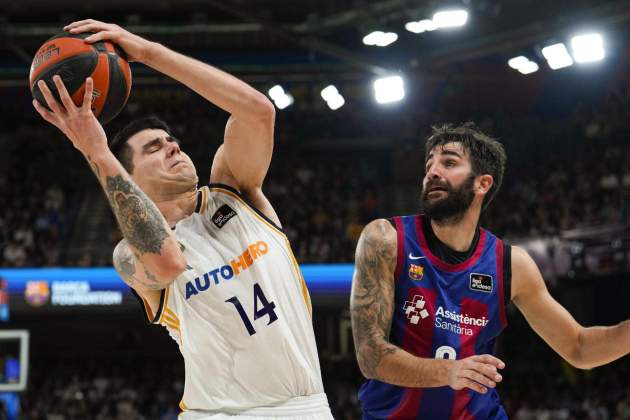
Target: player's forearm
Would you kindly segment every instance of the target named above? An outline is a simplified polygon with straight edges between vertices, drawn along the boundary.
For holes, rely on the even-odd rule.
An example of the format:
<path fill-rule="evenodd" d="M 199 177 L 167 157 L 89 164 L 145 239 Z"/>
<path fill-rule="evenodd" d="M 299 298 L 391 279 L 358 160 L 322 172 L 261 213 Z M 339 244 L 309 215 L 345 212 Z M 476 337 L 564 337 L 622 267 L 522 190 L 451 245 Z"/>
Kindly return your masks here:
<path fill-rule="evenodd" d="M 373 347 L 364 346 L 356 353 L 360 368 L 366 377 L 402 387 L 436 387 L 448 385 L 448 374 L 449 368 L 453 361 L 442 359 L 434 359 L 417 357 L 390 343 L 381 340 L 381 343 L 372 343 Z"/>
<path fill-rule="evenodd" d="M 161 278 L 175 278 L 185 268 L 185 260 L 177 242 L 175 236 L 157 207 L 153 202 L 133 181 L 127 172 L 111 152 L 107 150 L 92 156 L 86 155 L 87 160 L 102 186 L 123 234 L 137 258 L 155 275 Z"/>
<path fill-rule="evenodd" d="M 618 359 L 630 353 L 630 319 L 614 326 L 606 327 L 595 327 L 585 328 L 580 331 L 578 341 L 579 343 L 575 366 L 582 368 L 588 369 L 606 364 Z"/>
<path fill-rule="evenodd" d="M 257 120 L 268 120 L 273 121 L 275 111 L 270 101 L 261 93 L 244 82 L 233 76 L 207 64 L 169 49 L 162 44 L 153 44 L 144 64 L 184 84 L 212 103 L 238 118 Z"/>

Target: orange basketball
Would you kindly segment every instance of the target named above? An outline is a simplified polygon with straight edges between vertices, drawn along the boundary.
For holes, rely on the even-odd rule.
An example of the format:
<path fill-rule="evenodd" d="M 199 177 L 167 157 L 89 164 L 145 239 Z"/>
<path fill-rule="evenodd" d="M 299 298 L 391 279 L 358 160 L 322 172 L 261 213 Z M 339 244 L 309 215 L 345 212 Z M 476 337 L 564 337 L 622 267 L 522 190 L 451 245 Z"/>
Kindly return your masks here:
<path fill-rule="evenodd" d="M 46 41 L 36 53 L 31 67 L 29 80 L 32 94 L 41 104 L 47 107 L 45 99 L 36 84 L 41 79 L 45 80 L 55 98 L 60 101 L 58 93 L 53 81 L 52 77 L 57 74 L 61 77 L 74 102 L 78 107 L 82 103 L 85 90 L 85 79 L 90 76 L 94 82 L 94 90 L 92 104 L 92 109 L 95 115 L 102 124 L 109 122 L 122 110 L 128 99 L 131 88 L 131 74 L 129 64 L 123 51 L 113 43 L 105 41 L 88 44 L 83 40 L 92 33 L 71 34 L 64 32 L 54 36 Z"/>

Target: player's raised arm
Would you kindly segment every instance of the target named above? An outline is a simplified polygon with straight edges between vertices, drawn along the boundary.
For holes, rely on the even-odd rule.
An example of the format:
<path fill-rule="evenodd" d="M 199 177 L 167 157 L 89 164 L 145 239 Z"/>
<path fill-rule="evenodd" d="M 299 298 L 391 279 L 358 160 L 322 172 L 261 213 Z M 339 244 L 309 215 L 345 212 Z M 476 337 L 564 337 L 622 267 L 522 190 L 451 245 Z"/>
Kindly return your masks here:
<path fill-rule="evenodd" d="M 105 132 L 90 108 L 93 89 L 93 79 L 87 79 L 83 104 L 79 108 L 74 104 L 59 76 L 54 76 L 53 80 L 59 92 L 62 104 L 57 102 L 45 82 L 41 80 L 38 85 L 51 111 L 46 110 L 43 105 L 33 100 L 35 108 L 45 120 L 59 128 L 85 157 L 102 186 L 130 250 L 143 268 L 142 272 L 137 276 L 138 282 L 143 282 L 143 289 L 162 289 L 175 279 L 187 266 L 175 237 L 163 216 L 150 198 L 134 183 L 129 174 L 108 148 Z"/>
<path fill-rule="evenodd" d="M 548 291 L 538 268 L 526 251 L 518 247 L 512 247 L 512 300 L 525 317 L 532 328 L 541 337 L 561 356 L 568 362 L 577 368 L 588 369 L 611 362 L 630 353 L 630 320 L 608 327 L 592 327 L 586 328 L 580 325 L 565 308 L 555 301 Z"/>
<path fill-rule="evenodd" d="M 212 103 L 231 114 L 225 129 L 224 144 L 216 154 L 211 174 L 211 181 L 224 183 L 239 189 L 262 211 L 275 222 L 278 222 L 276 214 L 262 194 L 261 187 L 269 167 L 273 149 L 273 138 L 275 115 L 275 108 L 266 96 L 239 79 L 209 65 L 171 50 L 164 46 L 144 39 L 125 30 L 119 26 L 90 19 L 69 24 L 65 29 L 73 33 L 91 31 L 97 33 L 85 39 L 89 43 L 108 39 L 121 46 L 129 56 L 131 61 L 139 61 L 156 70 L 181 82 Z"/>
<path fill-rule="evenodd" d="M 494 387 L 502 379 L 496 369 L 504 367 L 504 363 L 490 355 L 473 356 L 460 360 L 433 359 L 417 357 L 389 342 L 389 336 L 394 309 L 395 290 L 394 277 L 397 255 L 397 237 L 395 229 L 386 220 L 380 219 L 368 224 L 360 237 L 357 249 L 350 304 L 353 334 L 358 363 L 363 375 L 370 379 L 375 379 L 395 385 L 407 387 L 436 387 L 448 385 L 455 389 L 469 388 L 478 392 L 487 393 L 487 387 Z"/>

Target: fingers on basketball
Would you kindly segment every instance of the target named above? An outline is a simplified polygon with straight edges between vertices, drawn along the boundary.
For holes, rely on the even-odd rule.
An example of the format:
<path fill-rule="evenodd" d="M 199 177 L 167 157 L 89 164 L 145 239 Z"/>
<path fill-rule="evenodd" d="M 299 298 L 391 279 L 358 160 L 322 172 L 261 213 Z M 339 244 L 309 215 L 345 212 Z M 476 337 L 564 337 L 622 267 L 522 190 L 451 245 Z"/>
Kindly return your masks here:
<path fill-rule="evenodd" d="M 64 107 L 67 112 L 73 112 L 76 110 L 76 106 L 73 102 L 64 84 L 62 79 L 59 75 L 53 76 L 53 82 L 54 82 L 60 97 L 62 103 Z"/>

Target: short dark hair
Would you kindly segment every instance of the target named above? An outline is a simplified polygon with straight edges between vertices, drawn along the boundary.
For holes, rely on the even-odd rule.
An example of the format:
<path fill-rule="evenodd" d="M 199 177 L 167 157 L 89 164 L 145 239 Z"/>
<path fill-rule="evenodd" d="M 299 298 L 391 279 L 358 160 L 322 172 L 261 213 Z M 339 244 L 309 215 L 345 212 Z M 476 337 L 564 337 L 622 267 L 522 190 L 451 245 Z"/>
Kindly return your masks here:
<path fill-rule="evenodd" d="M 170 134 L 170 129 L 166 122 L 155 116 L 148 116 L 133 121 L 129 123 L 120 130 L 116 134 L 109 143 L 109 147 L 113 154 L 121 163 L 126 170 L 131 174 L 134 168 L 132 159 L 133 155 L 133 151 L 127 142 L 132 136 L 145 129 L 161 129 Z"/>
<path fill-rule="evenodd" d="M 425 161 L 428 160 L 429 153 L 437 146 L 444 145 L 448 143 L 455 142 L 461 143 L 464 149 L 470 157 L 473 175 L 477 176 L 485 174 L 490 174 L 494 181 L 492 186 L 484 198 L 481 210 L 485 210 L 499 190 L 502 183 L 507 157 L 503 145 L 495 139 L 481 132 L 473 122 L 467 122 L 458 126 L 451 124 L 446 124 L 439 126 L 433 126 L 431 135 L 427 138 L 425 146 Z"/>

